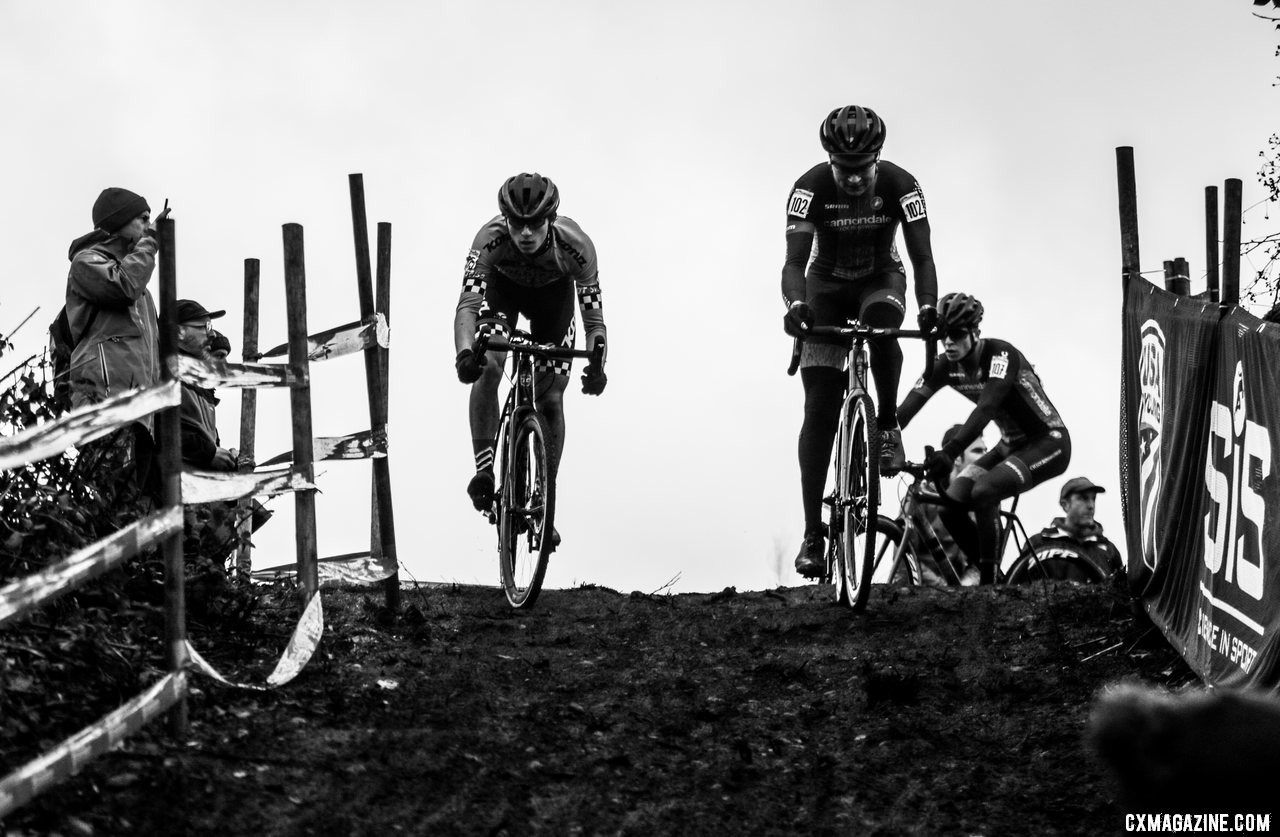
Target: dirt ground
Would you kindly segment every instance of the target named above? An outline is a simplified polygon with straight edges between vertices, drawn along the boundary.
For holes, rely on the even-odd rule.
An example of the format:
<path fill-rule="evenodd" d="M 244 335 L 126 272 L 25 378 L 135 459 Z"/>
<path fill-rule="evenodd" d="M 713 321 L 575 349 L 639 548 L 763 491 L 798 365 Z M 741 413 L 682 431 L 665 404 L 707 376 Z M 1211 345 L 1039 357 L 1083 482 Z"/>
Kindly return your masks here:
<path fill-rule="evenodd" d="M 324 590 L 325 634 L 317 655 L 296 681 L 267 694 L 236 690 L 197 677 L 190 704 L 191 740 L 175 744 L 158 722 L 4 822 L 5 835 L 334 834 L 1107 834 L 1124 832 L 1114 785 L 1081 742 L 1092 696 L 1100 686 L 1126 676 L 1176 687 L 1194 678 L 1163 641 L 1136 628 L 1126 606 L 1107 591 L 1064 585 L 1052 588 L 940 590 L 876 587 L 865 615 L 831 604 L 829 588 L 814 585 L 760 592 L 658 595 L 590 587 L 545 592 L 532 612 L 512 612 L 496 588 L 407 588 L 400 617 L 390 620 L 377 594 L 354 588 Z M 292 606 L 259 611 L 257 642 L 196 635 L 200 652 L 232 679 L 263 682 L 291 627 Z"/>

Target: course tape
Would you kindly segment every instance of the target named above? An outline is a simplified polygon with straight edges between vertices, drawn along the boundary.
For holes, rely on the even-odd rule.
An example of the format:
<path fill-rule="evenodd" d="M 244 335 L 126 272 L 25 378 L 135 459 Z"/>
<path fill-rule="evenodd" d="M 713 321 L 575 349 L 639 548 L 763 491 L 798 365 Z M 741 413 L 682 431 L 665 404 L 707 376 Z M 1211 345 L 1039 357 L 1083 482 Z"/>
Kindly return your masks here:
<path fill-rule="evenodd" d="M 281 364 L 239 364 L 218 360 L 211 360 L 183 354 L 169 356 L 168 367 L 174 376 L 184 382 L 207 388 L 231 387 L 236 388 L 281 387 L 293 386 L 297 381 L 288 366 Z"/>
<path fill-rule="evenodd" d="M 284 685 L 296 677 L 310 660 L 318 646 L 324 628 L 321 595 L 317 592 L 304 610 L 286 648 L 272 673 L 267 678 L 265 686 L 236 682 L 225 677 L 203 658 L 188 641 L 186 649 L 190 662 L 196 671 L 226 686 L 257 691 L 264 691 Z"/>
<path fill-rule="evenodd" d="M 184 503 L 192 504 L 234 500 L 255 496 L 265 496 L 305 490 L 315 490 L 316 486 L 291 469 L 280 469 L 275 471 L 238 473 L 234 472 L 184 471 L 181 476 L 181 490 Z"/>
<path fill-rule="evenodd" d="M 78 409 L 54 421 L 43 424 L 8 437 L 0 438 L 0 470 L 15 469 L 60 454 L 69 447 L 81 445 L 107 435 L 120 427 L 163 409 L 180 405 L 180 385 L 176 382 L 169 382 L 149 389 L 133 390 Z"/>
<path fill-rule="evenodd" d="M 371 584 L 387 579 L 396 572 L 396 567 L 384 559 L 374 559 L 370 551 L 364 551 L 322 558 L 318 562 L 318 577 L 320 584 L 331 583 Z M 253 579 L 268 581 L 294 576 L 297 571 L 297 563 L 290 563 L 252 571 Z"/>
<path fill-rule="evenodd" d="M 74 553 L 57 564 L 13 582 L 0 589 L 0 626 L 39 605 L 50 601 L 74 589 L 80 585 L 116 567 L 151 544 L 183 528 L 182 509 L 173 506 L 147 516 L 101 540 Z"/>
<path fill-rule="evenodd" d="M 381 458 L 387 456 L 388 444 L 386 426 L 373 430 L 365 430 L 339 437 L 317 437 L 313 439 L 313 461 L 338 460 L 356 460 L 370 458 Z M 258 467 L 264 467 L 293 461 L 293 451 L 287 451 L 261 463 Z"/>
<path fill-rule="evenodd" d="M 0 820 L 55 784 L 75 775 L 92 759 L 107 752 L 126 738 L 139 730 L 172 706 L 186 694 L 188 684 L 185 671 L 168 674 L 154 685 L 66 740 L 52 750 L 5 776 L 0 782 Z"/>
<path fill-rule="evenodd" d="M 389 326 L 381 312 L 364 319 L 332 328 L 307 337 L 308 360 L 313 361 L 322 361 L 358 352 L 376 346 L 389 349 Z M 288 344 L 284 343 L 260 354 L 260 358 L 285 356 L 288 352 Z"/>

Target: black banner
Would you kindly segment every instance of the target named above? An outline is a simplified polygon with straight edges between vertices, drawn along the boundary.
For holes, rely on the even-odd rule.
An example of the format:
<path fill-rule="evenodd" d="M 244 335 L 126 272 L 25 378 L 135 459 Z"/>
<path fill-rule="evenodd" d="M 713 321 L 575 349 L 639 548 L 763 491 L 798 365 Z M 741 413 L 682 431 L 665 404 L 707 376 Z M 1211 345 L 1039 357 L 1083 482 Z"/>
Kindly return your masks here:
<path fill-rule="evenodd" d="M 1276 687 L 1280 682 L 1280 569 L 1272 559 L 1280 558 L 1280 466 L 1273 434 L 1280 429 L 1280 326 L 1267 324 L 1238 308 L 1225 309 L 1197 298 L 1176 296 L 1139 279 L 1126 284 L 1123 330 L 1122 492 L 1130 582 L 1156 624 L 1204 681 L 1215 685 Z"/>

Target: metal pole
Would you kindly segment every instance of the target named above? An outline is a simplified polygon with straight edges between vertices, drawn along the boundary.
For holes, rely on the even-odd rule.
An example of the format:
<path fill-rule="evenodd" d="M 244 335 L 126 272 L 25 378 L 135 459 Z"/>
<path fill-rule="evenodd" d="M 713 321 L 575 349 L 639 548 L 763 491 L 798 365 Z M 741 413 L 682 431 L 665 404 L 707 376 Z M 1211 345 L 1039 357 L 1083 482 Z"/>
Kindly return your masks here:
<path fill-rule="evenodd" d="M 1223 269 L 1222 284 L 1222 302 L 1226 304 L 1237 305 L 1239 301 L 1240 281 L 1240 263 L 1242 215 L 1242 180 L 1233 178 L 1225 180 L 1223 215 L 1223 229 L 1224 233 L 1222 265 Z"/>
<path fill-rule="evenodd" d="M 260 267 L 259 259 L 244 259 L 244 303 L 242 357 L 245 362 L 256 360 L 258 350 Z M 239 453 L 251 461 L 256 458 L 256 389 L 248 387 L 241 389 L 241 401 Z M 251 497 L 240 502 L 239 513 L 243 519 L 239 531 L 241 542 L 237 550 L 236 567 L 238 581 L 243 584 L 250 583 L 252 567 L 251 547 L 247 541 L 252 533 L 252 511 L 255 503 Z"/>
<path fill-rule="evenodd" d="M 187 663 L 185 618 L 183 532 L 179 530 L 163 539 L 161 545 L 165 570 L 164 578 L 166 662 L 170 671 L 176 673 L 184 669 Z M 173 379 L 167 360 L 176 352 L 176 241 L 174 220 L 166 217 L 158 222 L 160 253 L 159 275 L 160 283 L 160 315 L 159 344 L 161 381 L 167 382 Z M 156 434 L 159 442 L 158 461 L 161 477 L 163 507 L 182 509 L 181 478 L 182 470 L 180 408 L 171 406 L 156 415 Z M 185 694 L 169 711 L 169 730 L 175 738 L 185 738 L 188 733 L 188 709 Z"/>
<path fill-rule="evenodd" d="M 292 223 L 283 225 L 283 237 L 290 369 L 296 380 L 290 391 L 293 438 L 293 470 L 306 480 L 314 483 L 314 458 L 307 339 L 307 313 L 303 229 L 301 225 Z M 304 608 L 318 589 L 318 559 L 315 500 L 313 490 L 295 491 L 295 521 L 298 579 L 302 589 Z"/>
<path fill-rule="evenodd" d="M 355 173 L 348 176 L 351 203 L 357 279 L 361 319 L 367 318 L 375 314 L 375 298 L 370 259 L 363 179 L 361 174 Z M 373 460 L 374 491 L 378 506 L 381 543 L 384 560 L 396 560 L 394 540 L 387 536 L 394 528 L 388 465 L 386 458 Z M 367 392 L 371 429 L 376 430 L 386 425 L 386 411 L 382 409 L 383 395 L 382 375 L 378 347 L 374 346 L 364 350 Z M 386 586 L 387 607 L 394 612 L 398 612 L 398 573 Z M 389 238 L 385 270 L 390 271 Z"/>
<path fill-rule="evenodd" d="M 1217 302 L 1220 294 L 1219 283 L 1218 208 L 1218 191 L 1216 186 L 1208 186 L 1205 190 L 1206 242 L 1206 280 L 1210 301 Z"/>
<path fill-rule="evenodd" d="M 373 460 L 373 512 L 374 538 L 383 560 L 398 569 L 386 582 L 386 604 L 394 612 L 398 612 L 400 604 L 398 561 L 391 496 L 388 451 L 388 457 Z M 391 259 L 391 223 L 380 222 L 377 227 L 376 298 L 376 310 L 382 313 L 390 327 Z M 378 347 L 380 391 L 378 403 L 378 417 L 385 427 L 389 417 L 389 349 Z M 385 499 L 380 498 L 380 486 L 385 486 Z"/>
<path fill-rule="evenodd" d="M 1139 244 L 1136 189 L 1133 147 L 1116 147 L 1122 255 L 1122 276 L 1136 280 L 1140 274 Z"/>

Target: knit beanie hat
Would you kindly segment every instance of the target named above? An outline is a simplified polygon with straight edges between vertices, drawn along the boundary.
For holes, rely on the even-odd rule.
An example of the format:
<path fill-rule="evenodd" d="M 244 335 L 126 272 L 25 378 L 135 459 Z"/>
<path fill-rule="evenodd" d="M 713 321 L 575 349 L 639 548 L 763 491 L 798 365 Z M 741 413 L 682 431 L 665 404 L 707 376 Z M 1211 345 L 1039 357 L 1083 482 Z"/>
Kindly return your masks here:
<path fill-rule="evenodd" d="M 92 216 L 94 227 L 109 233 L 115 232 L 142 213 L 150 211 L 150 207 L 144 198 L 126 189 L 118 187 L 110 187 L 103 190 L 93 205 Z"/>

